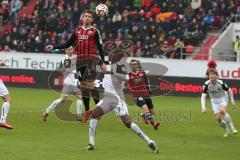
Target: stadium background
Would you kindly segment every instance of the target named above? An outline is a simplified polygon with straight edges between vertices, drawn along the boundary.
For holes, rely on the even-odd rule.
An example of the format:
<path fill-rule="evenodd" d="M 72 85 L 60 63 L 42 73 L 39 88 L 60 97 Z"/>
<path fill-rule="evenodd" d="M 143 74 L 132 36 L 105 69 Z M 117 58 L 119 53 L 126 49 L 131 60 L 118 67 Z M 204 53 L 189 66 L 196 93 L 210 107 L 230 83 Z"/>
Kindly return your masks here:
<path fill-rule="evenodd" d="M 129 135 L 123 127 L 113 128 L 119 121 L 112 115 L 102 121 L 102 125 L 97 136 L 99 136 L 98 149 L 95 153 L 87 153 L 78 150 L 86 143 L 88 126 L 79 126 L 79 124 L 63 122 L 51 116 L 47 125 L 40 123 L 40 110 L 59 95 L 50 88 L 48 77 L 56 68 L 64 52 L 60 50 L 54 50 L 50 53 L 46 53 L 45 46 L 49 44 L 56 44 L 64 42 L 68 39 L 71 33 L 81 23 L 81 14 L 86 8 L 94 11 L 97 4 L 103 1 L 76 0 L 1 0 L 0 17 L 0 59 L 4 60 L 9 67 L 1 68 L 0 77 L 9 88 L 14 100 L 10 113 L 9 120 L 16 124 L 16 131 L 11 133 L 0 130 L 1 142 L 5 147 L 0 152 L 10 154 L 3 154 L 3 159 L 41 159 L 41 154 L 50 159 L 64 159 L 67 155 L 69 159 L 76 159 L 76 156 L 86 159 L 92 158 L 109 159 L 117 154 L 124 154 L 117 159 L 202 159 L 227 159 L 229 154 L 235 159 L 239 159 L 239 135 L 232 137 L 225 141 L 221 139 L 222 132 L 215 123 L 211 112 L 203 116 L 200 112 L 200 96 L 202 84 L 206 79 L 207 60 L 213 59 L 217 60 L 217 69 L 220 74 L 220 78 L 225 80 L 228 85 L 232 87 L 235 98 L 240 99 L 240 86 L 239 82 L 240 72 L 238 57 L 239 49 L 233 48 L 236 41 L 236 36 L 240 34 L 239 28 L 240 2 L 236 0 L 123 0 L 119 1 L 115 0 L 104 1 L 108 5 L 110 13 L 107 17 L 95 17 L 94 25 L 100 30 L 105 45 L 109 42 L 119 43 L 126 39 L 132 41 L 133 45 L 129 50 L 132 57 L 138 58 L 145 63 L 159 64 L 167 67 L 167 72 L 163 74 L 153 74 L 151 84 L 158 87 L 156 95 L 162 95 L 153 99 L 158 113 L 169 114 L 174 116 L 179 115 L 190 114 L 190 120 L 177 121 L 173 118 L 161 120 L 162 125 L 159 132 L 154 132 L 147 126 L 138 121 L 142 128 L 151 136 L 155 138 L 160 147 L 160 155 L 156 157 L 148 154 L 140 141 L 128 141 Z M 239 109 L 230 111 L 238 129 L 239 127 Z M 109 140 L 115 134 L 108 131 L 114 130 L 116 137 L 120 136 L 123 141 L 113 137 L 113 142 L 105 141 L 106 136 Z M 61 86 L 61 77 L 56 77 L 53 83 Z M 130 108 L 130 113 L 138 115 L 139 109 Z M 70 146 L 68 148 L 60 143 L 64 138 Z M 53 148 L 59 148 L 53 150 L 54 155 L 49 150 Z M 126 145 L 132 148 L 130 150 L 126 149 Z M 70 154 L 63 154 L 66 150 Z M 206 154 L 199 155 L 199 151 Z M 67 138 L 63 135 L 72 135 Z M 33 152 L 27 154 L 26 150 Z M 34 146 L 39 151 L 33 150 Z M 160 120 L 161 116 L 156 118 Z M 139 154 L 136 150 L 140 150 Z"/>

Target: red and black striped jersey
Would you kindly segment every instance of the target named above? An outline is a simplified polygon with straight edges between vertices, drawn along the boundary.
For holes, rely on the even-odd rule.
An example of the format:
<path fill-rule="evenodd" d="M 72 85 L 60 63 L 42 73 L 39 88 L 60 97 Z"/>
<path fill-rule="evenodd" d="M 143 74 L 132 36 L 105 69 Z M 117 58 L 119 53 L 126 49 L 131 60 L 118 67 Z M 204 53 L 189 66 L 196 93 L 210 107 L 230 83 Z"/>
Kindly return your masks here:
<path fill-rule="evenodd" d="M 150 95 L 149 87 L 148 83 L 148 79 L 146 73 L 142 70 L 140 71 L 134 72 L 130 72 L 129 74 L 128 87 L 133 97 L 149 97 Z"/>
<path fill-rule="evenodd" d="M 80 26 L 73 32 L 70 38 L 66 43 L 59 45 L 54 46 L 54 49 L 62 49 L 67 48 L 76 43 L 75 52 L 75 53 L 77 56 L 78 61 L 93 59 L 93 58 L 95 54 L 95 45 L 96 45 L 99 51 L 100 56 L 103 61 L 104 59 L 104 54 L 102 45 L 102 41 L 99 30 L 98 30 L 94 27 L 90 26 L 92 27 L 85 28 L 84 26 Z"/>

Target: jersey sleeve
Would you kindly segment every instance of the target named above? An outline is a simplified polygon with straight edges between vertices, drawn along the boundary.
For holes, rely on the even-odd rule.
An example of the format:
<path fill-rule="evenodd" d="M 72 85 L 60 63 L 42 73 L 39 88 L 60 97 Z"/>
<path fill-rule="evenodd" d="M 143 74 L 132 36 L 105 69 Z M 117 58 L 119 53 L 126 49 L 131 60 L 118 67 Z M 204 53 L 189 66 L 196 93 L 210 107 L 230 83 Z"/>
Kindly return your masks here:
<path fill-rule="evenodd" d="M 203 93 L 207 94 L 208 92 L 208 85 L 206 84 L 203 85 L 202 93 Z"/>
<path fill-rule="evenodd" d="M 150 89 L 151 91 L 150 86 L 150 82 L 148 77 L 146 73 L 143 71 L 144 75 L 144 82 L 146 86 L 146 87 L 149 91 L 150 92 L 151 92 Z"/>
<path fill-rule="evenodd" d="M 223 90 L 228 91 L 229 87 L 228 86 L 224 81 L 222 85 Z"/>
<path fill-rule="evenodd" d="M 144 81 L 146 85 L 149 85 L 150 83 L 149 79 L 146 73 L 143 71 L 144 77 Z"/>
<path fill-rule="evenodd" d="M 95 42 L 99 51 L 99 55 L 100 55 L 102 61 L 104 61 L 104 53 L 102 43 L 103 45 L 103 43 L 99 30 L 96 30 L 95 38 Z"/>
<path fill-rule="evenodd" d="M 53 49 L 64 49 L 69 47 L 74 44 L 77 39 L 77 37 L 75 31 L 74 31 L 71 36 L 69 40 L 65 43 L 59 45 L 55 45 L 54 44 Z"/>

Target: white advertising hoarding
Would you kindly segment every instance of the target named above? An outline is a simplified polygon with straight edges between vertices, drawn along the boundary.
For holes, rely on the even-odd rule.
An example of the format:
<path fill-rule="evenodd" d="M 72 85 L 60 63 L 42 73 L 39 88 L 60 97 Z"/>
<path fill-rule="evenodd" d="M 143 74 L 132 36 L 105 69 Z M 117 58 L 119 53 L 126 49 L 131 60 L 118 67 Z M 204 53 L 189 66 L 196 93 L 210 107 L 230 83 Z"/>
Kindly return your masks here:
<path fill-rule="evenodd" d="M 26 69 L 41 70 L 55 70 L 59 65 L 64 55 L 62 54 L 48 54 L 30 53 L 12 52 L 0 52 L 0 59 L 4 61 L 10 68 Z"/>
<path fill-rule="evenodd" d="M 201 78 L 205 78 L 206 74 L 207 66 L 208 61 L 185 60 L 161 59 L 153 58 L 137 58 L 142 62 L 143 68 L 147 68 L 152 71 L 151 73 L 158 75 L 159 72 L 161 72 L 161 68 L 157 68 L 155 64 L 160 64 L 164 66 L 167 70 L 164 76 L 183 77 Z M 25 69 L 38 70 L 54 70 L 59 66 L 61 59 L 62 61 L 63 54 L 48 54 L 26 53 L 13 52 L 9 53 L 5 52 L 0 52 L 0 59 L 5 61 L 9 68 Z M 222 62 L 218 61 L 217 64 L 217 69 L 219 72 L 220 78 L 227 79 L 240 79 L 240 67 L 239 63 L 231 62 Z"/>
<path fill-rule="evenodd" d="M 208 61 L 187 60 L 177 60 L 169 59 L 143 58 L 138 59 L 144 64 L 152 66 L 148 63 L 159 64 L 161 64 L 167 68 L 167 72 L 163 76 L 181 77 L 202 78 L 206 78 L 206 73 Z M 218 70 L 220 78 L 225 79 L 240 79 L 240 67 L 239 63 L 233 62 L 229 62 L 217 61 L 217 65 L 216 69 Z M 147 67 L 147 66 L 144 68 L 148 68 L 151 70 L 157 70 L 161 71 L 161 69 L 159 68 L 155 68 Z"/>

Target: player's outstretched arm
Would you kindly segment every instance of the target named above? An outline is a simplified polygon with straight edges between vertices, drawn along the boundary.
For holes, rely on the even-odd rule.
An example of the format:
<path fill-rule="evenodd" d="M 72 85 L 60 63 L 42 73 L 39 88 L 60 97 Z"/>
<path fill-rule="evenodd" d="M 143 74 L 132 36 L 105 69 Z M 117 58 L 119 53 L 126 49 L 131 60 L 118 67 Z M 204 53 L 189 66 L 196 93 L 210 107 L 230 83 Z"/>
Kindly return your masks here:
<path fill-rule="evenodd" d="M 64 49 L 69 47 L 74 44 L 77 38 L 75 32 L 73 33 L 72 34 L 69 40 L 65 43 L 58 45 L 47 45 L 46 47 L 46 51 L 48 51 L 48 52 L 52 50 L 53 49 Z"/>
<path fill-rule="evenodd" d="M 202 109 L 202 113 L 203 113 L 207 112 L 206 105 L 206 98 L 207 94 L 203 93 L 202 92 L 201 101 Z"/>

